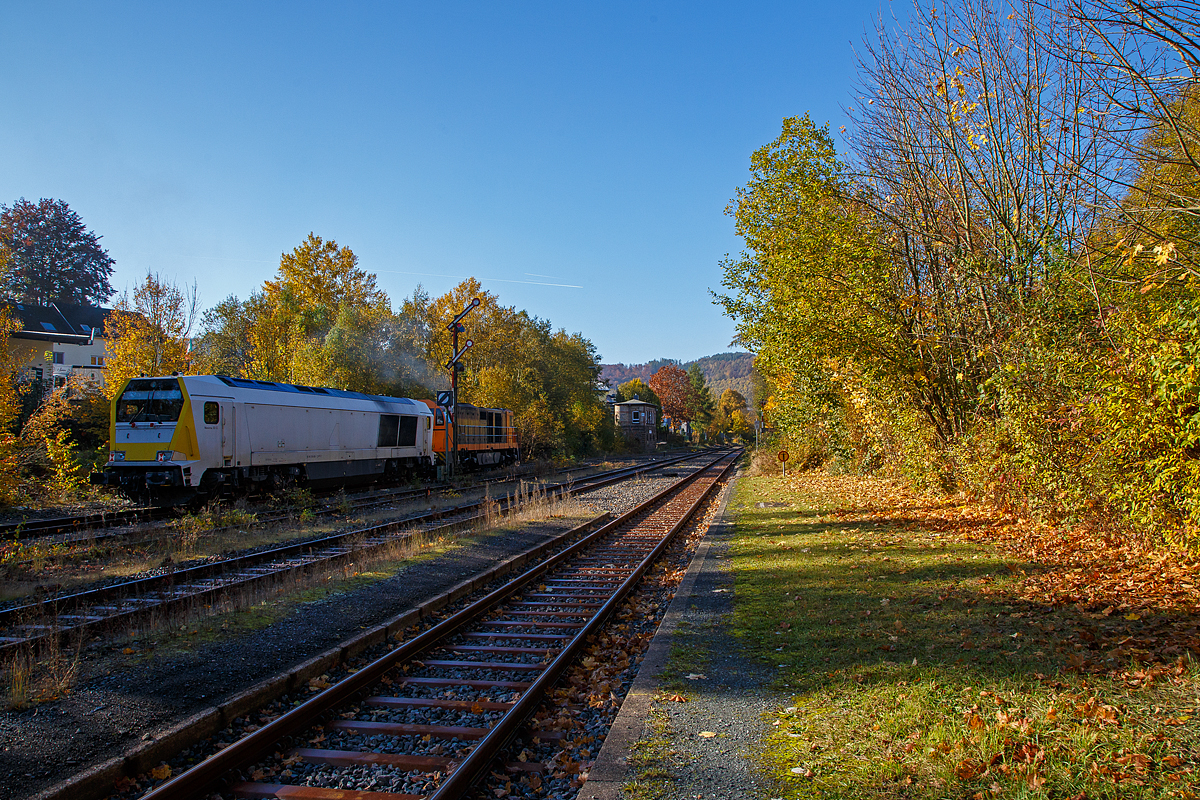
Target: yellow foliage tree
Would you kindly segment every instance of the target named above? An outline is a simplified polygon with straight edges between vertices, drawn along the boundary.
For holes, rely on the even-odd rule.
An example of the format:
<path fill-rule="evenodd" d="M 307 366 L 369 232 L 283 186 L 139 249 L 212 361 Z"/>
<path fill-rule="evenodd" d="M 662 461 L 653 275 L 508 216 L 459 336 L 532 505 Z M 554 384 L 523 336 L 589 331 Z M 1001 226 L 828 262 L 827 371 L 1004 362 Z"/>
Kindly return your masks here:
<path fill-rule="evenodd" d="M 452 343 L 447 324 L 477 296 L 481 303 L 463 322 L 468 331 L 458 337 L 461 348 L 469 338 L 474 344 L 462 361 L 466 368 L 459 378 L 460 399 L 480 406 L 513 408 L 522 451 L 529 455 L 577 453 L 612 444 L 608 412 L 598 396 L 599 367 L 592 343 L 580 335 L 552 330 L 549 322 L 499 304 L 497 296 L 483 290 L 478 280 L 470 278 L 425 306 L 428 321 L 427 360 L 434 365 L 448 361 Z"/>
<path fill-rule="evenodd" d="M 368 392 L 385 390 L 387 380 L 385 351 L 390 339 L 393 316 L 387 295 L 376 287 L 375 277 L 357 266 L 358 261 L 351 249 L 310 233 L 305 241 L 290 252 L 282 253 L 276 279 L 264 283 L 263 290 L 248 301 L 250 356 L 247 372 L 250 377 L 291 383 L 325 385 Z"/>
<path fill-rule="evenodd" d="M 106 363 L 105 390 L 111 400 L 126 379 L 142 375 L 162 375 L 174 372 L 187 373 L 189 368 L 188 337 L 196 317 L 198 298 L 194 287 L 182 288 L 158 274 L 149 272 L 131 294 L 124 293 L 105 322 L 105 331 L 109 353 Z"/>
<path fill-rule="evenodd" d="M 18 321 L 5 310 L 0 310 L 0 336 L 6 344 L 0 351 L 0 502 L 12 503 L 19 481 L 20 467 L 20 446 L 14 430 L 20 411 L 20 399 L 16 384 L 16 378 L 23 363 L 8 344 L 9 337 L 20 327 Z"/>
<path fill-rule="evenodd" d="M 448 361 L 451 348 L 451 334 L 446 325 L 476 297 L 481 304 L 464 319 L 464 325 L 469 330 L 458 338 L 461 348 L 469 338 L 474 344 L 470 351 L 469 362 L 474 369 L 503 365 L 510 362 L 521 339 L 521 316 L 514 307 L 501 306 L 496 295 L 482 289 L 480 282 L 473 277 L 463 281 L 445 294 L 433 300 L 428 307 L 429 322 L 428 359 L 435 364 L 443 364 Z"/>

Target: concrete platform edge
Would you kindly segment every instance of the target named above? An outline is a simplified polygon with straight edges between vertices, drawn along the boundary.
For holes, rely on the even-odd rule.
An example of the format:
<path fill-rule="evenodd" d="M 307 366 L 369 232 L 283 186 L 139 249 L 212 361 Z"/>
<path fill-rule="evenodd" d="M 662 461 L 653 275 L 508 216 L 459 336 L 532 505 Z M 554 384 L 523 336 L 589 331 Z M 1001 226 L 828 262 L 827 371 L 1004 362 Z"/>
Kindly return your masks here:
<path fill-rule="evenodd" d="M 658 692 L 658 679 L 666 667 L 674 634 L 691 599 L 696 581 L 709 555 L 713 532 L 733 523 L 726 521 L 727 506 L 734 487 L 742 474 L 740 468 L 723 489 L 716 515 L 697 549 L 666 613 L 648 648 L 637 677 L 626 697 L 578 796 L 580 800 L 622 800 L 622 786 L 633 780 L 634 775 L 626 760 L 633 746 L 643 736 L 653 697 Z"/>

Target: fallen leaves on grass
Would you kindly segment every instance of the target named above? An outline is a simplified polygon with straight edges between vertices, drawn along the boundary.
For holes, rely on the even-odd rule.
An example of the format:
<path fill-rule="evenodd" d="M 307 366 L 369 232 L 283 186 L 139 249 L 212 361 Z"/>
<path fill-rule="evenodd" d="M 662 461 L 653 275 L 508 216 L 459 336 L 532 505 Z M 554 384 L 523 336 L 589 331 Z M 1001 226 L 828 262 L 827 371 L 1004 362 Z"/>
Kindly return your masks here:
<path fill-rule="evenodd" d="M 983 504 L 917 494 L 893 480 L 805 473 L 788 478 L 790 488 L 816 498 L 835 509 L 827 515 L 832 522 L 880 525 L 880 534 L 898 528 L 930 535 L 935 544 L 957 541 L 998 545 L 1011 560 L 1007 568 L 1019 577 L 1016 584 L 997 589 L 988 574 L 964 585 L 970 594 L 1019 599 L 1049 609 L 1069 607 L 1104 623 L 1103 628 L 1064 634 L 1076 651 L 1065 654 L 1073 670 L 1088 673 L 1118 674 L 1131 662 L 1166 664 L 1190 653 L 1200 655 L 1200 557 L 1151 542 L 1105 532 L 1088 523 L 1057 529 L 1020 519 Z M 964 641 L 961 649 L 974 649 L 974 642 Z M 963 560 L 948 553 L 945 560 Z"/>

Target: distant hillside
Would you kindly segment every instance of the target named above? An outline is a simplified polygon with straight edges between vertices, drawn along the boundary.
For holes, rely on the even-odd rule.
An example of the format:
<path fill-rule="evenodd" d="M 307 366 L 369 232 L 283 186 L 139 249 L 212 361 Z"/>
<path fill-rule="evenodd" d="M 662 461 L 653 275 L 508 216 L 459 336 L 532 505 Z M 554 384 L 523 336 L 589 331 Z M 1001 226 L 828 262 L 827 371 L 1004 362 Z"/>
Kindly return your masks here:
<path fill-rule="evenodd" d="M 636 378 L 647 380 L 660 368 L 668 364 L 674 364 L 686 370 L 694 363 L 698 365 L 715 400 L 728 387 L 744 395 L 749 403 L 753 403 L 753 388 L 752 373 L 754 356 L 750 353 L 723 353 L 700 358 L 693 362 L 682 363 L 673 359 L 657 359 L 646 364 L 627 365 L 623 364 L 610 364 L 602 365 L 601 378 L 614 388 L 623 383 Z"/>
<path fill-rule="evenodd" d="M 662 367 L 669 364 L 682 365 L 680 361 L 673 359 L 657 359 L 645 364 L 626 365 L 622 363 L 602 365 L 601 380 L 607 381 L 614 390 L 619 385 L 635 378 L 647 380 Z"/>

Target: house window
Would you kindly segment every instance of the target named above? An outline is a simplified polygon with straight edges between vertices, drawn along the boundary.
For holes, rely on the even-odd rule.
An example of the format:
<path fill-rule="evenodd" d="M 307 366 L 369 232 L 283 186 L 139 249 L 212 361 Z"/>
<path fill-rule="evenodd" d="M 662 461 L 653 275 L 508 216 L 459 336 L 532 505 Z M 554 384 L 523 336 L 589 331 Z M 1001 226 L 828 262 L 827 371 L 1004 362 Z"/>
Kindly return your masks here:
<path fill-rule="evenodd" d="M 58 364 L 65 364 L 64 356 L 65 356 L 64 352 L 58 351 L 54 351 L 52 355 L 53 363 Z"/>
<path fill-rule="evenodd" d="M 639 423 L 641 416 L 641 412 L 637 410 L 633 410 L 631 413 L 632 421 L 634 423 Z"/>
<path fill-rule="evenodd" d="M 91 365 L 95 366 L 104 367 L 105 365 L 105 356 L 91 356 Z"/>

